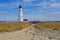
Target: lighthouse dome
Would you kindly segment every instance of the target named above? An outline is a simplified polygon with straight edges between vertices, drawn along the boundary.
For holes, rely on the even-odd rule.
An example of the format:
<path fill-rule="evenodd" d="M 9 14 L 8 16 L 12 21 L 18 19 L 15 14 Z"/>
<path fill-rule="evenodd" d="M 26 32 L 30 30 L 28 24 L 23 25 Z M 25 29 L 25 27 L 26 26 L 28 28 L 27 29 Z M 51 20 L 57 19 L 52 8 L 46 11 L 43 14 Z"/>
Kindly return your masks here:
<path fill-rule="evenodd" d="M 20 8 L 22 8 L 21 4 L 19 7 Z"/>

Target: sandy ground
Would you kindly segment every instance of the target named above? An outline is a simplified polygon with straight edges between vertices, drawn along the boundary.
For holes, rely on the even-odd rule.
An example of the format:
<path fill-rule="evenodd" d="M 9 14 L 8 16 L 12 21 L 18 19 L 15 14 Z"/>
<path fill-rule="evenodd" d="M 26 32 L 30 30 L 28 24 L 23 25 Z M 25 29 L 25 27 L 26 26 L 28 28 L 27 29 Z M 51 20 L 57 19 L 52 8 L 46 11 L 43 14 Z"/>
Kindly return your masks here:
<path fill-rule="evenodd" d="M 39 29 L 33 25 L 31 27 L 25 28 L 25 29 L 12 32 L 2 32 L 4 33 L 0 32 L 0 40 L 60 40 L 60 30 L 55 30 L 43 29 Z"/>

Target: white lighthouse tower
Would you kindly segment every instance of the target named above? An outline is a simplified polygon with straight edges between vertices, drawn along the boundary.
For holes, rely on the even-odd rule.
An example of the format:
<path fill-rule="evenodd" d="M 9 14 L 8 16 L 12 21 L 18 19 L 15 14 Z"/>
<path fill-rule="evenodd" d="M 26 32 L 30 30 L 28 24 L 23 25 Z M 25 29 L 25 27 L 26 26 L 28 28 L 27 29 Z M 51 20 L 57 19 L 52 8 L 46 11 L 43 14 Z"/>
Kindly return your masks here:
<path fill-rule="evenodd" d="M 23 15 L 22 10 L 22 6 L 20 4 L 19 8 L 18 19 L 19 22 L 23 22 Z"/>

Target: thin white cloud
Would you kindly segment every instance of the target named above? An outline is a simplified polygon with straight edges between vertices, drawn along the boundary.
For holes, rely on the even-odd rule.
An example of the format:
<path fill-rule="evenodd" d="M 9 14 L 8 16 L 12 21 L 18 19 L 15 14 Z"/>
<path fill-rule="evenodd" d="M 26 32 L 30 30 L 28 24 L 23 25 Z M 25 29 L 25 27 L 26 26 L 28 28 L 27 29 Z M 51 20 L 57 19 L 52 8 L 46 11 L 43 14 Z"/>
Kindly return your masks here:
<path fill-rule="evenodd" d="M 18 0 L 9 0 L 12 2 L 8 3 L 9 2 L 4 3 L 0 3 L 0 8 L 8 8 L 9 9 L 18 8 L 19 5 L 23 3 Z"/>
<path fill-rule="evenodd" d="M 54 1 L 58 1 L 56 0 L 50 0 L 54 2 Z"/>
<path fill-rule="evenodd" d="M 31 2 L 35 0 L 24 0 L 24 4 L 28 6 L 36 6 L 44 8 L 60 8 L 60 2 L 57 2 L 57 0 L 50 0 L 50 2 L 46 0 L 44 0 L 41 2 L 37 4 L 34 4 Z M 26 2 L 25 3 L 25 1 L 26 1 Z"/>
<path fill-rule="evenodd" d="M 49 4 L 49 7 L 54 8 L 60 8 L 60 2 L 56 2 Z"/>
<path fill-rule="evenodd" d="M 25 2 L 36 1 L 34 0 L 22 0 Z"/>
<path fill-rule="evenodd" d="M 60 2 L 54 2 L 52 1 L 57 1 L 55 0 L 51 0 L 52 2 L 52 3 L 46 1 L 46 0 L 44 2 L 44 0 L 41 2 L 37 4 L 34 4 L 31 2 L 36 0 L 23 0 L 23 2 L 18 2 L 20 1 L 16 0 L 16 2 L 12 3 L 0 4 L 0 8 L 3 7 L 10 8 L 14 8 L 18 7 L 19 4 L 22 4 L 26 6 L 36 6 L 44 8 L 60 8 Z"/>
<path fill-rule="evenodd" d="M 17 3 L 21 3 L 20 2 L 16 3 L 18 2 L 13 2 L 11 3 L 2 3 L 0 4 L 0 8 L 6 8 L 11 9 L 16 8 L 20 5 Z"/>

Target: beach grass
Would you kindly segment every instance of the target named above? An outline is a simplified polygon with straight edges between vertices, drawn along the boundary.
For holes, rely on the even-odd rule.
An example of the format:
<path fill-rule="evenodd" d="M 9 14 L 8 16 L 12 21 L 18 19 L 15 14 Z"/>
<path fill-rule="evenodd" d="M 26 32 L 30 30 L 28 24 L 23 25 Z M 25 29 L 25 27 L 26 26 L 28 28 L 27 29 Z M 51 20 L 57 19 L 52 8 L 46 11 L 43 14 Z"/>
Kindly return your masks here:
<path fill-rule="evenodd" d="M 0 21 L 0 32 L 9 32 L 17 30 L 20 30 L 28 27 L 32 25 L 33 23 L 23 22 L 15 22 L 5 23 L 1 23 Z M 36 28 L 37 27 L 40 29 L 48 29 L 59 30 L 60 28 L 60 22 L 42 22 L 38 23 L 35 23 L 36 24 Z"/>
<path fill-rule="evenodd" d="M 10 23 L 0 23 L 0 32 L 8 32 L 16 30 L 20 30 L 27 27 L 31 25 L 31 23 L 23 22 L 14 22 Z"/>
<path fill-rule="evenodd" d="M 60 22 L 42 22 L 40 23 L 36 23 L 37 27 L 41 29 L 44 28 L 56 30 L 59 30 L 60 28 Z"/>

